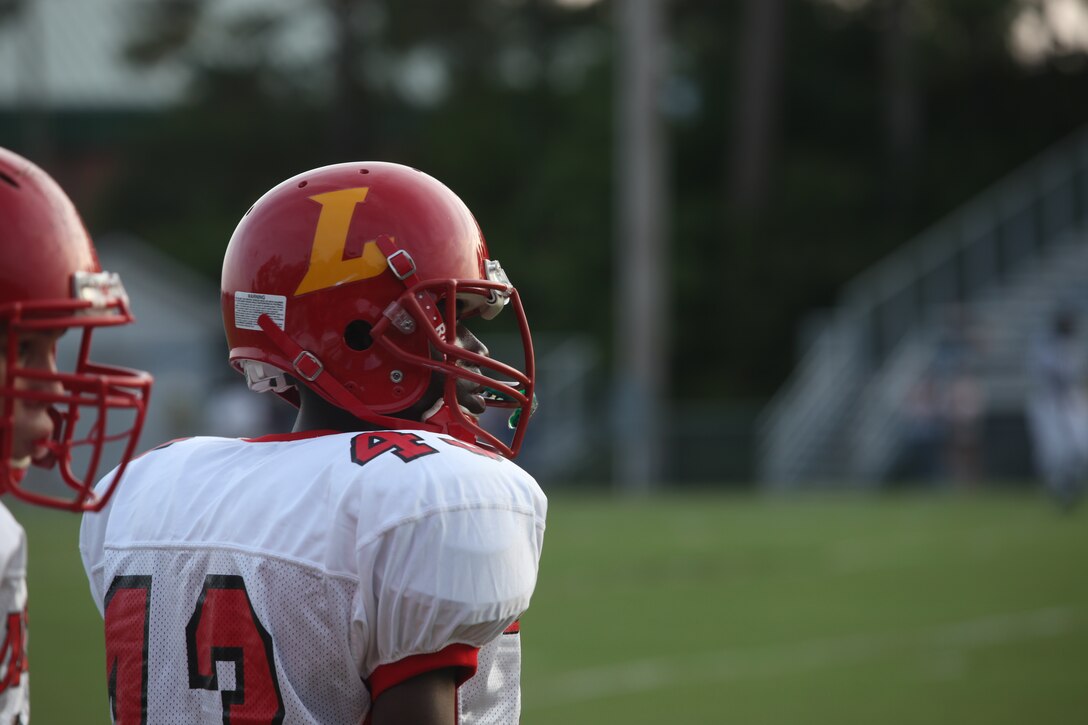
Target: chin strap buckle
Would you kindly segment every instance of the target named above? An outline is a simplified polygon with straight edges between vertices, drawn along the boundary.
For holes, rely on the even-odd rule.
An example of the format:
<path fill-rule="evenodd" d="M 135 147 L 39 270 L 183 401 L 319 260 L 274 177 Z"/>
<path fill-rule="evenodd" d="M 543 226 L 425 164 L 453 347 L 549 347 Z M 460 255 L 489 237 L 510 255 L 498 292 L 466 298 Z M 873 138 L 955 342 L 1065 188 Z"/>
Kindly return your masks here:
<path fill-rule="evenodd" d="M 413 258 L 406 250 L 400 248 L 392 237 L 385 235 L 381 235 L 375 240 L 379 250 L 386 259 L 389 269 L 398 280 L 404 283 L 406 287 L 412 287 L 418 282 L 416 275 L 417 268 Z"/>
<path fill-rule="evenodd" d="M 324 370 L 323 363 L 311 352 L 303 350 L 296 357 L 293 362 L 294 369 L 302 378 L 308 382 L 313 382 Z"/>

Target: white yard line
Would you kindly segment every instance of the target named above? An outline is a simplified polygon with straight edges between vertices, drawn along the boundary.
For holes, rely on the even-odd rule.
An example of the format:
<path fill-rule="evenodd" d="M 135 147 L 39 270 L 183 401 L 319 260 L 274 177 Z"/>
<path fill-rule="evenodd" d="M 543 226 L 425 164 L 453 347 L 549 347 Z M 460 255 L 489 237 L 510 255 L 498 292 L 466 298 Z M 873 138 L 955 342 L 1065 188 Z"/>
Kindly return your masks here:
<path fill-rule="evenodd" d="M 861 663 L 900 651 L 935 650 L 958 653 L 969 650 L 1019 641 L 1057 637 L 1084 625 L 1084 613 L 1072 607 L 1055 607 L 1028 612 L 1000 614 L 925 628 L 881 633 L 848 635 L 797 642 L 735 648 L 698 654 L 666 656 L 569 671 L 541 681 L 526 705 L 527 711 L 667 688 L 682 685 L 717 683 L 751 677 L 766 677 Z"/>

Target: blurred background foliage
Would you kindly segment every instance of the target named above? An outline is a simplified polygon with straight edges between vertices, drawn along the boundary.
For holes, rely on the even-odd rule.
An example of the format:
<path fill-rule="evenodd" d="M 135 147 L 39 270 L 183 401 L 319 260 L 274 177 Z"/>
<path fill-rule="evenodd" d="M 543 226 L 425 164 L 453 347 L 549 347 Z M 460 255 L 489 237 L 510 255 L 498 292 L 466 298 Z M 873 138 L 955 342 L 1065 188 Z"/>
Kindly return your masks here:
<path fill-rule="evenodd" d="M 467 201 L 524 296 L 535 330 L 585 333 L 599 340 L 606 357 L 611 342 L 614 256 L 624 254 L 623 240 L 614 240 L 615 2 L 540 0 L 326 0 L 304 3 L 258 3 L 224 23 L 211 0 L 139 1 L 123 53 L 137 67 L 183 66 L 189 85 L 180 103 L 140 110 L 21 109 L 0 115 L 2 137 L 58 172 L 95 232 L 129 230 L 215 280 L 232 229 L 249 204 L 278 181 L 310 167 L 350 159 L 387 159 L 417 166 L 443 180 Z M 1042 3 L 1021 0 L 784 0 L 733 2 L 676 0 L 666 3 L 669 66 L 661 102 L 670 135 L 671 398 L 753 403 L 768 398 L 793 366 L 798 322 L 807 311 L 830 304 L 845 281 L 1021 162 L 1081 126 L 1088 117 L 1085 52 L 1052 34 L 1030 59 L 1017 45 L 1018 30 L 1042 19 Z M 308 24 L 333 40 L 325 52 L 291 52 L 287 35 L 304 36 Z M 79 167 L 59 162 L 83 156 L 98 160 Z M 0 23 L 20 0 L 0 4 Z"/>

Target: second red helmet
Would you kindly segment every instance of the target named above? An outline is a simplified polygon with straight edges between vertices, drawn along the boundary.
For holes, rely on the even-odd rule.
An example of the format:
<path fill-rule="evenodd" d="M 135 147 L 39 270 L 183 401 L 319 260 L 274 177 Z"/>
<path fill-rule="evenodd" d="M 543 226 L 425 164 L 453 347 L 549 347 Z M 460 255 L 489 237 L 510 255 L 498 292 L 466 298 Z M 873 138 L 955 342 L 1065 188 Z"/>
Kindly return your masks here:
<path fill-rule="evenodd" d="M 16 153 L 0 147 L 0 492 L 8 491 L 32 503 L 77 511 L 99 511 L 107 502 L 134 453 L 145 418 L 152 379 L 147 372 L 99 364 L 91 358 L 92 334 L 100 328 L 132 324 L 128 298 L 119 276 L 102 270 L 93 244 L 70 198 L 45 171 Z M 79 338 L 78 352 L 70 368 L 26 364 L 19 350 L 26 337 L 38 334 L 59 335 L 65 331 Z M 47 468 L 55 467 L 70 490 L 58 495 L 33 485 L 26 473 L 30 463 Z M 36 411 L 47 411 L 53 433 L 34 444 L 39 455 L 28 455 L 25 420 Z M 106 445 L 116 441 L 121 447 L 120 462 L 110 480 L 96 493 L 94 489 Z"/>

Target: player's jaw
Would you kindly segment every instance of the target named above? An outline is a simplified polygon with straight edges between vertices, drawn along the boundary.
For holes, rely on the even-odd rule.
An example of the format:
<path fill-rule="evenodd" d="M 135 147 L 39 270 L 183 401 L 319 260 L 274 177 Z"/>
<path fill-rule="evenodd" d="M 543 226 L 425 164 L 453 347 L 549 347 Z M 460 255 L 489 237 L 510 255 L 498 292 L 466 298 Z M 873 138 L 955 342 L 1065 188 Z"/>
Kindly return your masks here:
<path fill-rule="evenodd" d="M 0 450 L 7 450 L 7 465 L 0 469 L 6 468 L 7 480 L 0 483 L 0 492 L 8 485 L 14 485 L 23 479 L 32 462 L 48 457 L 49 453 L 47 442 L 53 434 L 54 426 L 47 404 L 16 399 L 12 403 L 13 414 L 9 425 L 0 432 Z M 4 408 L 4 400 L 0 397 L 0 409 Z M 5 438 L 10 438 L 10 449 L 7 445 Z"/>
<path fill-rule="evenodd" d="M 15 401 L 15 431 L 12 454 L 13 460 L 22 460 L 24 469 L 32 460 L 38 460 L 48 454 L 47 441 L 53 436 L 54 424 L 49 412 L 49 404 L 27 401 Z"/>
<path fill-rule="evenodd" d="M 484 396 L 484 387 L 477 381 L 466 378 L 458 378 L 455 385 L 457 402 L 467 413 L 476 418 L 483 414 L 487 406 Z M 490 350 L 467 327 L 459 323 L 457 327 L 456 346 L 477 355 L 487 357 Z M 459 368 L 476 375 L 481 375 L 480 366 L 459 359 L 454 364 Z"/>
<path fill-rule="evenodd" d="M 14 474 L 21 477 L 33 461 L 43 459 L 49 455 L 48 441 L 53 437 L 54 425 L 50 403 L 42 399 L 62 392 L 60 381 L 44 379 L 31 380 L 24 377 L 17 377 L 10 385 L 17 392 L 10 404 L 11 418 L 2 435 L 10 436 L 8 464 Z M 23 333 L 17 338 L 18 352 L 17 364 L 22 368 L 56 373 L 56 344 L 64 330 L 50 330 L 41 332 Z M 7 380 L 8 362 L 7 356 L 0 358 L 0 379 Z M 0 338 L 0 349 L 7 350 L 7 336 L 3 334 Z M 5 400 L 0 396 L 0 411 L 8 409 Z"/>
<path fill-rule="evenodd" d="M 483 394 L 484 388 L 474 381 L 459 377 L 456 382 L 456 398 L 459 405 L 472 417 L 477 418 L 483 414 L 487 407 Z M 459 366 L 474 372 L 479 373 L 478 369 Z"/>

